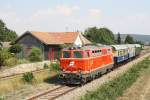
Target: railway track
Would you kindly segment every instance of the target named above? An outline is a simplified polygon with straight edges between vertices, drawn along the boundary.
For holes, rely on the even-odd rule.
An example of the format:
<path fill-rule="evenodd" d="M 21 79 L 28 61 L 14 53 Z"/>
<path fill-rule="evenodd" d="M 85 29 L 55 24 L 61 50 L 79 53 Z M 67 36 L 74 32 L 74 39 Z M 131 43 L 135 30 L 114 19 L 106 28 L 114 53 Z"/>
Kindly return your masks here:
<path fill-rule="evenodd" d="M 31 97 L 26 100 L 54 100 L 59 97 L 68 93 L 69 92 L 74 90 L 78 88 L 79 87 L 74 87 L 64 86 L 61 86 L 57 87 L 53 89 L 51 89 L 42 93 L 39 94 Z"/>
<path fill-rule="evenodd" d="M 4 80 L 4 79 L 10 79 L 18 76 L 22 76 L 24 73 L 18 73 L 18 74 L 8 75 L 8 76 L 3 76 L 3 77 L 0 77 L 0 80 Z M 35 71 L 29 71 L 33 73 L 38 73 L 44 71 L 45 69 L 39 69 L 39 70 L 35 70 Z M 26 73 L 26 72 L 25 72 Z"/>

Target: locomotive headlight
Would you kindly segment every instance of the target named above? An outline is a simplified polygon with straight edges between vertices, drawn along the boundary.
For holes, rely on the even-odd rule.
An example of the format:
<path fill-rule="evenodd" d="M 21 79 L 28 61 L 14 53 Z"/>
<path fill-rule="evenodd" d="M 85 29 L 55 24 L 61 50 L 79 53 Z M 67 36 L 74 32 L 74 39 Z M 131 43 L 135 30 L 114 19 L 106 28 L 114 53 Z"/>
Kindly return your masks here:
<path fill-rule="evenodd" d="M 75 62 L 73 61 L 72 60 L 69 64 L 69 66 L 72 66 L 70 67 L 74 66 Z"/>

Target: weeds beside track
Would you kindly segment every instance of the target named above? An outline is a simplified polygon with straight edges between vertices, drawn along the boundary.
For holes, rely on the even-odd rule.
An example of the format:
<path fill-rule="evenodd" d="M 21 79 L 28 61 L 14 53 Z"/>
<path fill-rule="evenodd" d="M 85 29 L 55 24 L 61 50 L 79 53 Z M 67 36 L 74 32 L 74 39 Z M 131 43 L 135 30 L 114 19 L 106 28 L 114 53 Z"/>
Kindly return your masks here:
<path fill-rule="evenodd" d="M 83 100 L 116 100 L 116 98 L 122 95 L 124 91 L 125 90 L 133 84 L 141 74 L 142 72 L 148 68 L 150 64 L 150 60 L 149 58 L 150 56 L 148 57 L 142 61 L 133 66 L 131 69 L 124 74 L 113 80 L 107 83 L 106 83 L 100 87 L 95 91 L 93 92 L 89 92 L 84 96 L 80 99 Z"/>

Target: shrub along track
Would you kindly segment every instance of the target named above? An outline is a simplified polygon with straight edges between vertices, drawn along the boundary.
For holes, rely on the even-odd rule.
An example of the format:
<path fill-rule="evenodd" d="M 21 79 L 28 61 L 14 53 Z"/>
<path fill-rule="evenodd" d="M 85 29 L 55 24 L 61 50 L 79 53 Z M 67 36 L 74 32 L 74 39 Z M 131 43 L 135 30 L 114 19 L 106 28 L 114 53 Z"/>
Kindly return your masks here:
<path fill-rule="evenodd" d="M 81 98 L 81 100 L 116 100 L 117 97 L 123 95 L 124 90 L 125 90 L 133 84 L 140 76 L 143 71 L 148 69 L 150 64 L 150 55 L 149 57 L 145 59 L 141 62 L 135 65 L 124 74 L 113 80 L 107 83 L 106 83 L 96 90 L 97 91 L 87 93 L 84 97 Z"/>
<path fill-rule="evenodd" d="M 0 82 L 1 80 L 11 79 L 15 77 L 22 76 L 24 73 L 18 73 L 18 74 L 8 75 L 8 76 L 0 77 Z M 31 71 L 32 73 L 39 73 L 46 70 L 46 69 L 39 69 L 39 70 Z M 25 72 L 26 73 L 26 72 Z"/>

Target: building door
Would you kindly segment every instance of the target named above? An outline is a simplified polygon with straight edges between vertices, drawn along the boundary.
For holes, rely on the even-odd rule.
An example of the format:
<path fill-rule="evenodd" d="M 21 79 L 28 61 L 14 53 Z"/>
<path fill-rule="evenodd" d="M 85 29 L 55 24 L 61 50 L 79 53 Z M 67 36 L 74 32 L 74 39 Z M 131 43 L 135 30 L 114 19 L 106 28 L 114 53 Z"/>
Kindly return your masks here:
<path fill-rule="evenodd" d="M 48 57 L 49 60 L 54 60 L 54 48 L 50 48 L 49 50 Z"/>

